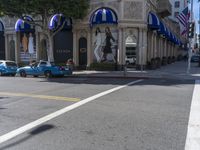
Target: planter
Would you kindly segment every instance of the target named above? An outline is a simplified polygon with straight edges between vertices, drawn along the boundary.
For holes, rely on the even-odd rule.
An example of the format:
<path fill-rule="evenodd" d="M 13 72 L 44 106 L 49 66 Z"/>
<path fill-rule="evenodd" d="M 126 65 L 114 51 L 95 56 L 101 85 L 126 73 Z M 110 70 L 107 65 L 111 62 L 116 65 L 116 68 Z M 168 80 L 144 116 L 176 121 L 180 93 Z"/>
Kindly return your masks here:
<path fill-rule="evenodd" d="M 177 60 L 177 61 L 181 61 L 183 58 L 183 56 L 182 55 L 178 55 Z"/>
<path fill-rule="evenodd" d="M 167 63 L 170 64 L 172 63 L 172 58 L 169 56 L 167 60 Z"/>
<path fill-rule="evenodd" d="M 116 69 L 116 64 L 114 63 L 92 63 L 89 68 L 89 70 L 104 71 L 115 71 Z"/>
<path fill-rule="evenodd" d="M 162 59 L 162 64 L 163 66 L 167 65 L 167 59 L 168 58 L 164 57 Z"/>
<path fill-rule="evenodd" d="M 174 63 L 176 61 L 176 57 L 174 55 L 172 58 L 172 62 Z"/>
<path fill-rule="evenodd" d="M 156 70 L 157 65 L 156 64 L 156 60 L 153 58 L 152 57 L 150 64 L 150 69 L 154 70 L 155 68 Z"/>
<path fill-rule="evenodd" d="M 155 60 L 156 62 L 156 68 L 160 68 L 161 66 L 161 59 L 158 57 L 157 56 Z"/>

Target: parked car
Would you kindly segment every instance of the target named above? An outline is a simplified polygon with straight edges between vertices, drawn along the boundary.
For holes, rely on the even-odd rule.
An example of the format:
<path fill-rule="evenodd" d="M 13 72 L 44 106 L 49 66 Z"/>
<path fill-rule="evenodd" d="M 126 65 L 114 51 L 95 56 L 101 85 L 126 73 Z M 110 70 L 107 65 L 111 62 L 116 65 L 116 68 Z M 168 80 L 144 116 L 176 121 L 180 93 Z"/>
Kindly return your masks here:
<path fill-rule="evenodd" d="M 5 75 L 10 75 L 15 76 L 17 69 L 18 68 L 16 63 L 14 61 L 4 60 L 0 60 L 0 76 Z"/>
<path fill-rule="evenodd" d="M 136 63 L 136 58 L 134 57 L 127 57 L 126 55 L 125 62 L 126 60 L 126 65 L 135 65 Z"/>
<path fill-rule="evenodd" d="M 200 60 L 200 55 L 193 55 L 191 58 L 191 62 L 199 62 Z"/>
<path fill-rule="evenodd" d="M 22 77 L 26 77 L 27 75 L 31 75 L 35 77 L 42 76 L 48 77 L 57 76 L 61 76 L 70 75 L 72 74 L 72 70 L 67 67 L 64 67 L 56 66 L 54 63 L 46 61 L 38 61 L 40 62 L 35 62 L 28 66 L 22 67 L 17 69 L 17 74 L 18 74 Z"/>

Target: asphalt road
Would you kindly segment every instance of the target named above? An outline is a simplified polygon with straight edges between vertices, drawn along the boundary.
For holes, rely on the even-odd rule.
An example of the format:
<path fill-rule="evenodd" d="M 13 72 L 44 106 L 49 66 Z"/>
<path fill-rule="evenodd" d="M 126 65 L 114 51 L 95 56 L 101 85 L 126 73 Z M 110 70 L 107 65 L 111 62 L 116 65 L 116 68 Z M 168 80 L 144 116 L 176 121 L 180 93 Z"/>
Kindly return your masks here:
<path fill-rule="evenodd" d="M 0 150 L 184 150 L 187 132 L 191 103 L 194 86 L 194 81 L 190 80 L 175 80 L 153 79 L 148 79 L 132 85 L 126 86 L 96 97 L 89 101 L 79 106 L 35 127 L 25 131 L 13 138 L 5 141 L 0 144 Z M 117 87 L 122 86 L 135 80 L 132 79 L 125 79 L 65 78 L 57 78 L 48 80 L 44 78 L 30 78 L 8 77 L 0 77 L 0 138 L 14 130 L 19 128 L 63 108 L 69 107 L 83 101 L 88 100 L 87 98 Z"/>

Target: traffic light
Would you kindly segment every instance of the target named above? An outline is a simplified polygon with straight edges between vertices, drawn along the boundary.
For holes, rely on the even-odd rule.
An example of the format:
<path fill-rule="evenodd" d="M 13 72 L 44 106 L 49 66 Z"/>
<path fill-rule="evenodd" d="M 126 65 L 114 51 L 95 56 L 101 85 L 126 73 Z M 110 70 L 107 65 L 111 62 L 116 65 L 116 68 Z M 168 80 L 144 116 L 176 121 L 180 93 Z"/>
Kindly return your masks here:
<path fill-rule="evenodd" d="M 195 23 L 193 22 L 189 22 L 188 33 L 188 38 L 194 38 L 194 29 Z"/>

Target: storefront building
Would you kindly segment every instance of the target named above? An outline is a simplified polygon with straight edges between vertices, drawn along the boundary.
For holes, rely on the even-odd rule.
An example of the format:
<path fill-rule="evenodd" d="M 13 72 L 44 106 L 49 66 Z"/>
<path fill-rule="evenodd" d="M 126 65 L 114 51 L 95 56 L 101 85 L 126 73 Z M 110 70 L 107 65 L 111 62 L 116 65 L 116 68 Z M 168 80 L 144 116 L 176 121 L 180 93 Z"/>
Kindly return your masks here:
<path fill-rule="evenodd" d="M 82 20 L 68 20 L 63 30 L 58 33 L 54 38 L 54 49 L 52 53 L 55 62 L 63 63 L 69 59 L 73 59 L 74 63 L 77 68 L 85 69 L 91 66 L 91 64 L 96 63 L 115 64 L 119 70 L 128 62 L 134 63 L 137 68 L 153 67 L 152 64 L 157 63 L 164 64 L 176 58 L 181 54 L 181 45 L 183 41 L 180 37 L 179 28 L 177 24 L 167 18 L 171 13 L 171 5 L 168 0 L 153 1 L 135 0 L 91 0 L 90 8 L 86 17 Z M 5 58 L 7 59 L 14 60 L 19 63 L 23 62 L 27 62 L 31 60 L 47 60 L 48 43 L 47 39 L 36 26 L 34 27 L 25 23 L 22 20 L 5 17 L 0 20 L 0 31 L 4 36 L 0 37 L 1 41 L 5 41 Z M 55 19 L 56 15 L 49 19 L 51 25 L 52 20 Z M 30 16 L 24 16 L 28 19 L 32 19 Z"/>

